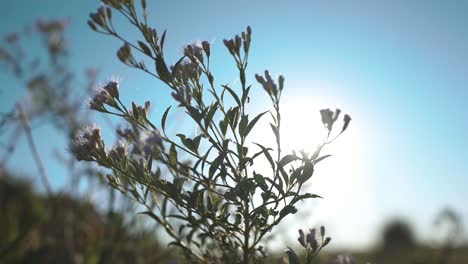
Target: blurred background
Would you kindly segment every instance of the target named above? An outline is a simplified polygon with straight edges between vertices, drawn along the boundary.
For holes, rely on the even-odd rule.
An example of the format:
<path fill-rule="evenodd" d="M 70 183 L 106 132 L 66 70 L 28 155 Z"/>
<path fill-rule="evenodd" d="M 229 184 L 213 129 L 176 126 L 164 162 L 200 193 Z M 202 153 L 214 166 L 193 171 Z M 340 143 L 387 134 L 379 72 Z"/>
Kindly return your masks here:
<path fill-rule="evenodd" d="M 170 1 L 148 1 L 149 22 L 159 30 L 167 29 L 166 52 L 169 61 L 174 62 L 182 55 L 184 45 L 192 41 L 207 40 L 212 43 L 213 67 L 217 79 L 236 84 L 235 68 L 222 42 L 250 26 L 254 29 L 247 81 L 254 84 L 253 75 L 267 69 L 274 75 L 283 75 L 286 79 L 283 104 L 284 134 L 286 149 L 313 149 L 320 135 L 320 108 L 339 108 L 353 117 L 350 127 L 327 151 L 334 155 L 318 167 L 308 190 L 325 198 L 301 204 L 300 216 L 286 220 L 279 228 L 277 238 L 269 247 L 281 253 L 287 245 L 296 245 L 297 229 L 325 225 L 332 240 L 328 254 L 350 253 L 360 260 L 394 263 L 468 263 L 467 235 L 465 230 L 468 225 L 468 174 L 468 112 L 465 107 L 468 96 L 468 2 L 452 0 L 338 1 L 311 0 L 283 1 L 272 0 L 200 1 L 174 0 Z M 95 121 L 110 135 L 117 124 L 115 120 L 88 113 L 87 100 L 95 85 L 113 79 L 121 80 L 121 98 L 141 104 L 148 99 L 153 103 L 153 120 L 158 120 L 166 106 L 174 103 L 169 91 L 152 77 L 124 65 L 114 56 L 122 42 L 93 32 L 86 23 L 89 14 L 100 6 L 99 1 L 43 1 L 19 0 L 5 2 L 0 11 L 0 81 L 0 211 L 0 259 L 29 261 L 58 252 L 54 247 L 60 245 L 67 262 L 90 262 L 90 256 L 102 262 L 120 259 L 122 263 L 136 260 L 134 256 L 143 256 L 140 262 L 157 262 L 172 258 L 174 253 L 164 251 L 165 243 L 157 228 L 128 212 L 137 212 L 135 205 L 112 191 L 104 182 L 99 168 L 75 163 L 66 149 L 69 138 L 84 124 Z M 258 84 L 252 96 L 251 112 L 269 109 L 268 101 Z M 130 40 L 139 37 L 128 23 L 116 23 Z M 391 262 L 395 252 L 400 252 L 405 261 Z M 261 140 L 264 133 L 261 129 L 253 136 Z M 112 241 L 120 241 L 118 246 L 111 246 Z"/>

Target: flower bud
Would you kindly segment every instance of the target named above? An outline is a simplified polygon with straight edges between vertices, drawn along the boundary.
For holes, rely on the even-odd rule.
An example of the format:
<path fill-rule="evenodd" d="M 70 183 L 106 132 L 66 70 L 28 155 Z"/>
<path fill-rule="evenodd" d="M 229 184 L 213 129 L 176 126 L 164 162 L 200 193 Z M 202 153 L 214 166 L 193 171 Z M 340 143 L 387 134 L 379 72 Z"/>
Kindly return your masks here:
<path fill-rule="evenodd" d="M 202 47 L 205 52 L 205 53 L 207 56 L 208 58 L 210 55 L 210 46 L 211 46 L 209 42 L 207 41 L 203 41 L 202 43 Z"/>
<path fill-rule="evenodd" d="M 118 98 L 119 96 L 119 90 L 118 92 L 119 83 L 115 81 L 110 81 L 110 82 L 106 84 L 103 88 L 104 90 L 108 92 L 110 96 L 114 98 Z"/>

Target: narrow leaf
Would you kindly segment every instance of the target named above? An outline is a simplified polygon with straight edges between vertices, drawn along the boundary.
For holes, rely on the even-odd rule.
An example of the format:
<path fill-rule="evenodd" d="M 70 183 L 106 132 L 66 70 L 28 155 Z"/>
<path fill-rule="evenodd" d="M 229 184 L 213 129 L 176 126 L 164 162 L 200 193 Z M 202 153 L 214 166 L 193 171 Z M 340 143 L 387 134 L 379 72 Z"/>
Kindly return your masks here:
<path fill-rule="evenodd" d="M 141 41 L 138 41 L 138 44 L 143 51 L 147 56 L 152 57 L 152 55 L 151 51 L 148 46 Z"/>
<path fill-rule="evenodd" d="M 264 114 L 268 112 L 268 111 L 261 113 L 254 118 L 248 125 L 247 128 L 246 135 L 248 135 L 252 129 L 259 120 Z"/>
<path fill-rule="evenodd" d="M 164 113 L 161 121 L 161 125 L 164 132 L 165 130 L 165 126 L 168 113 L 171 107 L 171 106 L 167 108 Z"/>

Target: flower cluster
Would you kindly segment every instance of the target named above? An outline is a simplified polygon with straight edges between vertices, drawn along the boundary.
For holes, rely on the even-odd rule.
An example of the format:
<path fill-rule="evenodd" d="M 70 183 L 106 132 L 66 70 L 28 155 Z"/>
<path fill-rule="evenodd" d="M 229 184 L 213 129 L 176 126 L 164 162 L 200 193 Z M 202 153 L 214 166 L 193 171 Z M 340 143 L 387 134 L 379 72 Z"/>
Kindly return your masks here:
<path fill-rule="evenodd" d="M 129 153 L 145 157 L 148 157 L 152 155 L 155 156 L 156 153 L 164 147 L 163 143 L 163 139 L 158 129 L 152 131 L 147 134 L 145 132 L 143 135 L 136 125 L 131 128 L 119 129 L 117 131 L 117 135 L 121 138 L 120 142 L 126 142 L 131 143 L 131 146 L 126 145 L 126 149 L 131 148 Z"/>
<path fill-rule="evenodd" d="M 126 141 L 121 140 L 107 152 L 110 159 L 115 160 L 119 160 L 123 157 L 126 157 L 128 154 L 128 145 Z"/>
<path fill-rule="evenodd" d="M 334 123 L 337 121 L 341 111 L 340 109 L 335 109 L 337 110 L 333 111 L 329 109 L 321 109 L 320 112 L 322 120 L 324 127 L 328 130 L 328 134 L 330 135 Z M 343 119 L 343 126 L 341 131 L 339 134 L 343 133 L 347 128 L 351 120 L 351 117 L 347 114 L 346 113 Z"/>
<path fill-rule="evenodd" d="M 193 41 L 193 42 L 185 46 L 184 51 L 184 55 L 192 61 L 196 61 L 197 60 L 201 62 L 202 64 L 204 61 L 203 52 L 205 52 L 206 56 L 209 57 L 211 48 L 210 47 L 210 43 L 207 41 L 199 42 L 201 41 Z"/>
<path fill-rule="evenodd" d="M 318 239 L 317 232 L 316 228 L 309 229 L 309 231 L 306 235 L 303 230 L 299 228 L 299 236 L 298 240 L 301 245 L 306 251 L 307 260 L 306 263 L 311 264 L 313 259 L 320 251 L 323 248 L 331 241 L 331 237 L 325 237 L 325 227 L 321 225 L 320 232 L 320 239 Z M 287 253 L 289 260 L 289 264 L 299 264 L 301 263 L 298 256 L 292 249 L 288 247 Z"/>
<path fill-rule="evenodd" d="M 299 235 L 300 235 L 298 239 L 299 243 L 305 248 L 307 249 L 311 249 L 311 253 L 315 254 L 328 244 L 331 240 L 331 238 L 329 237 L 325 237 L 325 227 L 321 225 L 320 232 L 320 244 L 317 238 L 316 232 L 317 234 L 317 232 L 315 228 L 309 229 L 309 231 L 306 235 L 302 229 L 299 229 Z"/>
<path fill-rule="evenodd" d="M 173 75 L 176 81 L 183 83 L 187 83 L 190 81 L 198 81 L 200 77 L 201 73 L 201 70 L 198 62 L 197 61 L 189 60 L 186 59 L 182 61 L 177 65 L 172 67 Z"/>
<path fill-rule="evenodd" d="M 118 107 L 118 105 L 116 99 L 118 98 L 119 94 L 119 86 L 118 82 L 114 81 L 112 81 L 101 87 L 99 87 L 96 91 L 95 95 L 90 99 L 89 103 L 90 109 L 95 110 L 101 112 L 108 112 L 108 111 L 105 106 L 107 105 L 112 107 L 114 108 Z"/>
<path fill-rule="evenodd" d="M 77 160 L 94 161 L 99 160 L 100 157 L 106 157 L 105 145 L 103 140 L 101 136 L 101 132 L 100 128 L 95 125 L 86 127 L 81 131 L 77 135 L 74 139 L 69 145 L 69 150 L 73 153 Z"/>
<path fill-rule="evenodd" d="M 279 86 L 274 82 L 269 73 L 269 71 L 265 71 L 265 77 L 262 76 L 258 74 L 255 75 L 256 80 L 260 83 L 266 92 L 272 97 L 278 97 L 281 93 L 283 89 L 284 83 L 284 77 L 283 76 L 279 76 L 278 81 Z"/>
<path fill-rule="evenodd" d="M 249 25 L 247 28 L 247 32 L 242 32 L 241 36 L 236 35 L 235 38 L 223 41 L 225 46 L 227 47 L 230 53 L 234 56 L 240 56 L 240 50 L 242 46 L 243 48 L 245 53 L 248 53 L 248 51 L 250 47 L 252 30 L 251 29 Z"/>

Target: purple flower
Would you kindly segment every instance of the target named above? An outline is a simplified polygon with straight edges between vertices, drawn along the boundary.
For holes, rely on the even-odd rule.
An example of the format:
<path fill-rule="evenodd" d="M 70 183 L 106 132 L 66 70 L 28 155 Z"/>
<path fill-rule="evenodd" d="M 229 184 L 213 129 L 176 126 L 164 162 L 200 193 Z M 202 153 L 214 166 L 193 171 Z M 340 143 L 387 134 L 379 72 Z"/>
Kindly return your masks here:
<path fill-rule="evenodd" d="M 144 142 L 143 151 L 145 154 L 149 156 L 149 155 L 153 154 L 155 148 L 158 148 L 162 146 L 162 138 L 159 132 L 160 131 L 154 130 L 145 140 Z"/>
<path fill-rule="evenodd" d="M 69 145 L 69 149 L 75 156 L 79 160 L 93 161 L 102 156 L 106 156 L 105 149 L 105 145 L 102 139 L 101 135 L 100 128 L 95 125 L 84 127 L 76 136 Z"/>

